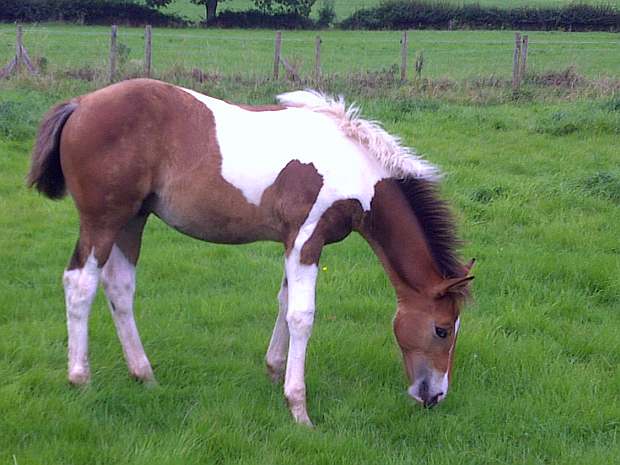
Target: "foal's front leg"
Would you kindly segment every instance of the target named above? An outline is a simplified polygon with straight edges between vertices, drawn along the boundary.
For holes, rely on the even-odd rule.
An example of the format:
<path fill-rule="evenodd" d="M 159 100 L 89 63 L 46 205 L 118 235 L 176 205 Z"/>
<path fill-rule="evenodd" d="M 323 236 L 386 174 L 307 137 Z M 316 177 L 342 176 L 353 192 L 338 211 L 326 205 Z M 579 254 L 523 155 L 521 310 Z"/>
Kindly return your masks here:
<path fill-rule="evenodd" d="M 290 252 L 285 264 L 288 283 L 288 309 L 286 317 L 290 335 L 288 356 L 286 370 L 284 391 L 293 417 L 299 423 L 312 426 L 306 407 L 306 392 L 304 375 L 306 350 L 308 341 L 311 334 L 314 319 L 315 305 L 315 290 L 318 268 L 316 264 L 305 265 L 300 262 L 299 250 L 294 249 Z"/>

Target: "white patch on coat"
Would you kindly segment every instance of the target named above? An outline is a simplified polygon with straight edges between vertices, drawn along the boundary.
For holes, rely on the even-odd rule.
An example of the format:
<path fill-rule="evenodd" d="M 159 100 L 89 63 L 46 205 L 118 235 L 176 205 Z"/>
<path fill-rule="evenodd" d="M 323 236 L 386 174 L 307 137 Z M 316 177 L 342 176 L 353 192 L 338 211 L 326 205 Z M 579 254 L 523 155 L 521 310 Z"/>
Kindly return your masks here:
<path fill-rule="evenodd" d="M 432 377 L 435 391 L 432 391 L 436 393 L 441 392 L 442 394 L 438 396 L 437 401 L 441 402 L 447 395 L 449 387 L 448 370 L 444 373 L 438 372 L 434 372 Z"/>
<path fill-rule="evenodd" d="M 264 192 L 275 180 L 284 167 L 293 160 L 308 164 L 312 163 L 324 180 L 320 201 L 329 206 L 338 200 L 357 199 L 365 210 L 369 210 L 376 183 L 385 178 L 395 176 L 400 171 L 388 169 L 389 164 L 375 155 L 365 144 L 343 132 L 342 124 L 328 114 L 305 107 L 293 107 L 277 111 L 253 112 L 204 95 L 188 89 L 180 88 L 207 106 L 214 115 L 217 139 L 222 159 L 222 175 L 225 180 L 241 190 L 248 202 L 259 205 Z M 408 173 L 430 176 L 431 170 L 419 168 Z"/>
<path fill-rule="evenodd" d="M 153 380 L 153 375 L 151 365 L 144 351 L 135 322 L 133 308 L 133 302 L 135 290 L 135 267 L 127 259 L 120 249 L 115 244 L 102 271 L 102 281 L 117 332 L 130 373 L 135 377 L 144 380 Z"/>
<path fill-rule="evenodd" d="M 68 336 L 68 376 L 71 383 L 78 384 L 86 383 L 90 376 L 88 357 L 88 321 L 92 302 L 97 290 L 100 272 L 93 250 L 82 268 L 65 271 L 63 277 L 66 307 Z"/>
<path fill-rule="evenodd" d="M 438 397 L 438 402 L 442 401 L 447 395 L 449 387 L 449 380 L 448 371 L 446 371 L 442 378 L 441 385 L 441 391 L 443 394 Z M 456 342 L 456 340 L 460 326 L 460 318 L 457 318 L 455 325 L 455 333 L 453 342 L 449 351 L 449 363 L 451 366 L 452 362 L 453 353 Z"/>

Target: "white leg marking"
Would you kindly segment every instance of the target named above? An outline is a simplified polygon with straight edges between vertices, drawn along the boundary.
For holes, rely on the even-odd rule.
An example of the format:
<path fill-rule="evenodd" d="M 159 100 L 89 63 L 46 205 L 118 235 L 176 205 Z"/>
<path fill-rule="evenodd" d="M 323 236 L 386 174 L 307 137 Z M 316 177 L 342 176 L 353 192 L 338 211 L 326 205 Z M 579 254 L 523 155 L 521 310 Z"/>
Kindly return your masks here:
<path fill-rule="evenodd" d="M 108 260 L 103 268 L 102 275 L 102 281 L 110 309 L 129 370 L 132 376 L 145 381 L 150 381 L 154 380 L 151 366 L 143 348 L 134 319 L 133 308 L 133 300 L 135 289 L 135 268 L 127 259 L 119 248 L 115 244 L 112 249 Z"/>
<path fill-rule="evenodd" d="M 96 293 L 100 272 L 93 252 L 91 252 L 82 269 L 65 270 L 63 278 L 67 317 L 68 339 L 68 379 L 73 384 L 85 384 L 90 379 L 90 372 L 88 358 L 88 320 L 93 299 Z"/>
<path fill-rule="evenodd" d="M 297 422 L 311 426 L 312 424 L 308 416 L 306 407 L 305 368 L 305 359 L 307 344 L 312 331 L 315 307 L 315 288 L 318 269 L 317 264 L 307 265 L 300 264 L 300 250 L 296 246 L 286 259 L 286 271 L 289 287 L 287 320 L 290 334 L 289 348 L 284 390 L 292 415 Z"/>
<path fill-rule="evenodd" d="M 288 325 L 286 320 L 288 305 L 288 286 L 287 279 L 285 274 L 282 281 L 280 290 L 278 294 L 279 311 L 275 326 L 273 331 L 266 356 L 266 361 L 270 376 L 275 381 L 279 381 L 283 378 L 285 369 L 289 340 L 289 334 Z"/>

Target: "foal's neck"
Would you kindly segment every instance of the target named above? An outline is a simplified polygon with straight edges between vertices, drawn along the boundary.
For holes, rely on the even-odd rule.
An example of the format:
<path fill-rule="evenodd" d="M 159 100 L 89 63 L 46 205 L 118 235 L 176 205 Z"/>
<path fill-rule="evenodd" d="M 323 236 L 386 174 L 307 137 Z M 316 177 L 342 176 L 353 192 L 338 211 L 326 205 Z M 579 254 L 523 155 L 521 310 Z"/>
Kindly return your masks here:
<path fill-rule="evenodd" d="M 413 294 L 419 294 L 427 292 L 443 280 L 435 262 L 421 226 L 403 193 L 394 180 L 385 180 L 378 183 L 375 187 L 375 195 L 371 204 L 371 210 L 367 213 L 360 232 L 367 240 L 381 261 L 396 291 L 398 300 L 406 299 Z"/>

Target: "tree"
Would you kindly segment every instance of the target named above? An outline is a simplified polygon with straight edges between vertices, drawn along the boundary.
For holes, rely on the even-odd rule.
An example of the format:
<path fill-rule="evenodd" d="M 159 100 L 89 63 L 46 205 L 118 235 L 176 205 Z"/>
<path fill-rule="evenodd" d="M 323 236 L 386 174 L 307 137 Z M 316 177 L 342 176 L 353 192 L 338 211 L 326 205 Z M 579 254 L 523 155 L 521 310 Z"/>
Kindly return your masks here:
<path fill-rule="evenodd" d="M 205 5 L 206 21 L 208 23 L 216 18 L 217 12 L 218 3 L 225 0 L 191 0 L 191 2 L 197 5 Z"/>

